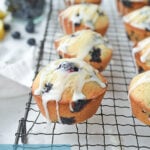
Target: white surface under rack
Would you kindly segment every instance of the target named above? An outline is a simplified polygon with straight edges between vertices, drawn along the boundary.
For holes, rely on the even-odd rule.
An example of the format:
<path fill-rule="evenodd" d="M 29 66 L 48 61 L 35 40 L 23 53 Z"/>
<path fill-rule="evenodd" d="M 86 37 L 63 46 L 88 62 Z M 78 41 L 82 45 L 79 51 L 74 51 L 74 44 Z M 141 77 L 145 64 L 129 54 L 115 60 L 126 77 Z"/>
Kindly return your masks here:
<path fill-rule="evenodd" d="M 143 124 L 133 117 L 131 112 L 130 105 L 127 95 L 128 91 L 128 86 L 131 80 L 136 74 L 134 63 L 131 52 L 132 45 L 127 38 L 122 19 L 118 14 L 114 0 L 103 0 L 102 7 L 105 10 L 109 17 L 110 22 L 110 26 L 106 36 L 109 40 L 113 47 L 113 56 L 112 60 L 110 64 L 107 68 L 102 74 L 107 78 L 108 82 L 108 89 L 100 107 L 97 112 L 93 117 L 82 123 L 74 125 L 62 125 L 57 123 L 53 124 L 47 124 L 44 118 L 40 113 L 34 101 L 31 98 L 31 104 L 29 100 L 27 107 L 28 111 L 27 115 L 27 119 L 23 119 L 18 131 L 16 135 L 18 139 L 17 142 L 18 144 L 22 144 L 21 139 L 24 143 L 33 144 L 69 144 L 72 150 L 140 150 L 150 150 L 150 127 Z M 52 11 L 48 27 L 45 38 L 43 57 L 39 64 L 41 68 L 47 64 L 52 60 L 59 58 L 54 49 L 53 44 L 56 35 L 61 32 L 61 30 L 57 18 L 59 11 L 64 7 L 61 1 L 57 0 L 53 0 Z"/>

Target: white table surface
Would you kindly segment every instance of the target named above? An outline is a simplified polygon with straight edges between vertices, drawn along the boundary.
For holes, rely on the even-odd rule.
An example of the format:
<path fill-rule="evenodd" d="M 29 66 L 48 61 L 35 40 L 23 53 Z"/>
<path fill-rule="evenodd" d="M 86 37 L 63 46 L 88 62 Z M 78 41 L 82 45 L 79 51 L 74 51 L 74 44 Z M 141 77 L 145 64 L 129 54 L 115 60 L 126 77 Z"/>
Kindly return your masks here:
<path fill-rule="evenodd" d="M 11 79 L 9 79 L 0 74 L 0 126 L 0 144 L 13 144 L 15 140 L 15 134 L 17 130 L 19 121 L 24 115 L 25 109 L 25 104 L 27 103 L 29 95 L 31 85 L 22 85 L 18 80 L 14 81 Z M 13 58 L 16 54 L 16 60 L 21 56 L 17 55 L 19 50 L 20 51 L 30 51 L 30 47 L 27 43 L 27 39 L 31 38 L 35 38 L 37 40 L 38 46 L 40 45 L 40 41 L 43 39 L 43 35 L 45 31 L 46 19 L 46 18 L 48 11 L 48 5 L 46 5 L 44 13 L 42 22 L 36 25 L 35 32 L 36 33 L 32 34 L 25 32 L 25 26 L 26 22 L 22 22 L 18 20 L 12 20 L 11 23 L 11 28 L 10 32 L 7 33 L 5 38 L 4 41 L 0 41 L 0 57 L 3 59 L 0 59 L 0 63 L 4 63 L 1 61 L 5 61 L 3 55 L 7 50 L 9 56 L 10 52 L 10 51 L 14 53 Z M 21 31 L 22 37 L 19 41 L 15 40 L 11 37 L 11 33 L 15 31 Z M 34 55 L 32 59 L 36 59 Z M 34 66 L 33 71 L 34 73 L 35 68 Z M 29 74 L 28 70 L 26 74 Z M 25 76 L 24 72 L 22 75 Z M 31 81 L 32 79 L 34 77 L 31 77 Z"/>

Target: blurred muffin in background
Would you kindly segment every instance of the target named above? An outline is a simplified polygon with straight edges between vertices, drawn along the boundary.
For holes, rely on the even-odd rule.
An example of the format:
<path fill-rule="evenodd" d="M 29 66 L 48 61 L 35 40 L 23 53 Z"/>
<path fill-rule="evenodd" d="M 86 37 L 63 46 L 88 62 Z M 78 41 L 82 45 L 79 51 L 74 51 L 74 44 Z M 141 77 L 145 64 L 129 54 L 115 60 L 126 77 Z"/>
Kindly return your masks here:
<path fill-rule="evenodd" d="M 129 39 L 135 43 L 136 43 L 141 40 L 142 40 L 147 37 L 150 36 L 150 6 L 146 6 L 142 8 L 141 8 L 130 13 L 124 16 L 123 19 L 127 33 Z"/>
<path fill-rule="evenodd" d="M 55 47 L 57 51 L 62 58 L 71 58 L 75 57 L 83 60 L 91 65 L 95 68 L 99 70 L 99 71 L 103 71 L 106 67 L 110 61 L 112 56 L 112 48 L 109 43 L 107 39 L 103 37 L 98 33 L 95 32 L 91 30 L 80 30 L 70 35 L 66 35 L 62 37 L 55 40 Z"/>
<path fill-rule="evenodd" d="M 92 4 L 76 4 L 78 5 L 73 5 L 67 8 L 60 13 L 59 16 L 60 25 L 61 25 L 63 30 L 65 34 L 71 34 L 79 30 L 88 29 L 90 29 L 99 33 L 103 35 L 105 34 L 109 25 L 109 20 L 107 16 L 101 9 L 98 5 Z"/>
<path fill-rule="evenodd" d="M 66 5 L 67 6 L 74 5 L 74 4 L 87 3 L 100 4 L 102 0 L 64 0 L 64 1 Z"/>
<path fill-rule="evenodd" d="M 128 94 L 131 105 L 132 112 L 135 117 L 144 123 L 148 125 L 150 125 L 150 98 L 149 94 L 150 90 L 150 71 L 147 71 L 140 74 L 139 74 L 133 78 L 130 84 L 129 89 L 129 94 Z"/>
<path fill-rule="evenodd" d="M 143 7 L 144 6 L 150 5 L 150 1 L 148 0 L 116 0 L 116 2 L 118 10 L 119 11 L 121 15 L 126 15 L 126 14 L 131 12 L 135 10 Z"/>
<path fill-rule="evenodd" d="M 140 73 L 144 71 L 150 70 L 150 37 L 147 38 L 139 42 L 138 43 L 133 49 L 133 55 L 136 63 L 137 69 L 138 67 L 138 72 Z"/>

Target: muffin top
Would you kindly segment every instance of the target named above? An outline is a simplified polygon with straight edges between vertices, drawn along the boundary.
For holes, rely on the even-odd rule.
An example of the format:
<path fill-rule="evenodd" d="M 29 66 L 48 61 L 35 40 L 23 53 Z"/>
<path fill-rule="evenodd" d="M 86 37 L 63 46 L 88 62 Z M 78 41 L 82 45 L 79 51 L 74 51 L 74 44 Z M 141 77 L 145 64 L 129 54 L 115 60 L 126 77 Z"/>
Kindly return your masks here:
<path fill-rule="evenodd" d="M 97 70 L 94 69 L 89 65 L 83 61 L 78 59 L 72 58 L 74 59 L 60 59 L 52 62 L 39 73 L 33 84 L 34 91 L 33 92 L 34 95 L 41 95 L 43 101 L 47 101 L 52 100 L 58 101 L 62 100 L 63 102 L 78 101 L 76 100 L 87 99 L 91 99 L 96 97 L 102 94 L 106 89 L 106 80 L 99 74 Z M 85 88 L 89 87 L 89 89 Z"/>
<path fill-rule="evenodd" d="M 150 6 L 146 6 L 142 8 L 134 11 L 125 16 L 123 17 L 125 18 L 123 18 L 126 23 L 129 23 L 133 26 L 138 28 L 143 29 L 147 31 L 150 31 Z"/>
<path fill-rule="evenodd" d="M 150 37 L 147 38 L 139 42 L 136 47 L 133 48 L 133 55 L 138 54 L 141 62 L 143 63 L 147 63 L 145 64 L 150 65 Z"/>
<path fill-rule="evenodd" d="M 80 26 L 78 25 L 83 24 L 88 28 L 89 28 L 93 30 L 95 30 L 97 26 L 97 22 L 101 22 L 101 26 L 105 26 L 108 25 L 108 17 L 106 15 L 101 9 L 98 5 L 94 4 L 90 4 L 86 3 L 87 4 L 81 4 L 73 5 L 67 8 L 59 14 L 59 17 L 63 19 L 68 18 L 70 22 L 71 21 L 74 25 L 75 26 Z"/>
<path fill-rule="evenodd" d="M 131 97 L 133 98 L 134 96 L 134 100 L 141 103 L 142 104 L 143 104 L 150 108 L 150 98 L 149 94 L 150 90 L 150 71 L 146 71 L 146 72 L 139 74 L 135 77 L 133 79 L 130 84 L 129 91 L 129 95 L 130 99 Z"/>
<path fill-rule="evenodd" d="M 112 49 L 108 42 L 106 38 L 104 38 L 99 34 L 93 31 L 89 30 L 82 30 L 77 32 L 76 32 L 70 35 L 66 35 L 56 40 L 56 43 L 58 40 L 59 44 L 57 50 L 57 51 L 61 51 L 61 52 L 69 54 L 71 56 L 78 57 L 76 58 L 84 59 L 88 54 L 92 55 L 95 51 L 95 54 L 97 51 L 97 55 L 101 53 L 101 49 L 103 51 L 110 51 L 110 49 Z M 103 55 L 102 53 L 101 55 Z"/>

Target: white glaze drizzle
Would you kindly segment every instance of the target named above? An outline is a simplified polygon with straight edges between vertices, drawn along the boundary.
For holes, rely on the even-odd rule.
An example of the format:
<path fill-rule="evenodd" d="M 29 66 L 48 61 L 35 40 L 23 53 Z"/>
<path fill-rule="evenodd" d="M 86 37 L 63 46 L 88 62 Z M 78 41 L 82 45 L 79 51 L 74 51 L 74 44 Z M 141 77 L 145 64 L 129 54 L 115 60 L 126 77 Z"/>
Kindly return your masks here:
<path fill-rule="evenodd" d="M 145 51 L 146 52 L 142 54 L 140 58 L 141 62 L 145 63 L 147 61 L 145 60 L 149 60 L 148 56 L 150 55 L 150 37 L 147 38 L 139 42 L 137 46 L 135 48 L 134 47 L 132 52 L 134 57 L 135 53 L 140 52 L 141 51 L 149 45 L 149 48 Z"/>
<path fill-rule="evenodd" d="M 147 59 L 147 55 L 148 57 L 150 53 L 150 47 L 141 57 L 141 59 L 140 57 L 141 62 L 145 63 Z"/>
<path fill-rule="evenodd" d="M 68 18 L 71 22 L 72 20 L 72 32 L 75 32 L 75 23 L 79 23 L 83 22 L 86 26 L 93 30 L 95 30 L 95 24 L 98 18 L 99 18 L 99 14 L 98 14 L 97 10 L 100 11 L 102 11 L 98 5 L 92 4 L 79 4 L 77 5 L 73 5 L 69 7 L 61 13 L 59 17 L 60 17 L 62 21 L 61 23 L 63 27 L 64 31 L 65 30 L 64 25 L 65 27 L 65 23 L 64 23 L 66 18 Z M 76 15 L 79 14 L 79 16 Z M 107 15 L 103 16 L 106 17 L 106 16 Z"/>
<path fill-rule="evenodd" d="M 97 33 L 90 30 L 83 30 L 79 31 L 75 33 L 74 34 L 75 37 L 71 37 L 70 35 L 67 35 L 57 40 L 60 41 L 59 48 L 58 46 L 57 51 L 60 51 L 64 53 L 68 53 L 69 54 L 68 50 L 71 45 L 72 47 L 72 45 L 77 43 L 77 44 L 79 45 L 74 51 L 71 52 L 73 53 L 69 55 L 76 55 L 77 58 L 84 59 L 88 54 L 91 49 L 92 51 L 92 48 L 98 45 L 104 45 L 110 49 L 112 49 L 108 42 L 107 43 L 106 39 L 101 36 Z M 79 40 L 85 40 L 82 43 L 82 45 L 80 45 L 78 43 L 79 43 Z M 86 35 L 86 40 L 85 38 Z"/>
<path fill-rule="evenodd" d="M 96 75 L 96 69 L 94 72 L 94 69 L 89 65 L 82 61 L 78 59 L 63 59 L 68 62 L 72 62 L 76 64 L 80 68 L 78 72 L 73 72 L 69 73 L 60 69 L 57 69 L 59 65 L 64 60 L 54 61 L 56 62 L 51 62 L 51 66 L 50 64 L 46 69 L 42 71 L 40 78 L 40 81 L 38 89 L 35 90 L 34 94 L 37 95 L 41 95 L 43 104 L 47 119 L 50 120 L 50 119 L 47 107 L 48 102 L 54 100 L 56 101 L 56 108 L 57 118 L 60 123 L 61 121 L 59 114 L 59 104 L 58 104 L 61 99 L 62 94 L 65 88 L 70 87 L 71 83 L 69 82 L 72 77 L 75 76 L 77 77 L 77 81 L 75 85 L 75 88 L 72 99 L 73 101 L 77 101 L 79 99 L 85 99 L 85 97 L 83 93 L 82 92 L 83 85 L 87 82 L 94 81 L 98 84 L 103 88 L 107 87 L 106 86 L 106 84 L 101 81 L 100 80 Z M 44 81 L 47 76 L 48 74 L 48 82 L 50 82 L 53 77 L 53 76 L 57 76 L 55 81 L 52 82 L 53 85 L 51 90 L 50 91 L 46 93 L 42 93 L 42 92 Z M 92 76 L 90 77 L 92 78 L 86 79 L 84 78 L 88 75 Z M 72 111 L 72 109 L 70 106 L 70 110 Z"/>
<path fill-rule="evenodd" d="M 150 82 L 150 71 L 145 72 L 142 74 L 144 74 L 137 82 L 133 84 L 131 88 L 129 90 L 129 94 L 140 85 L 144 83 L 146 83 Z"/>
<path fill-rule="evenodd" d="M 123 20 L 128 23 L 129 23 L 133 26 L 138 28 L 146 30 L 144 29 L 146 28 L 150 30 L 150 6 L 146 6 L 142 8 L 134 11 L 123 17 Z"/>

